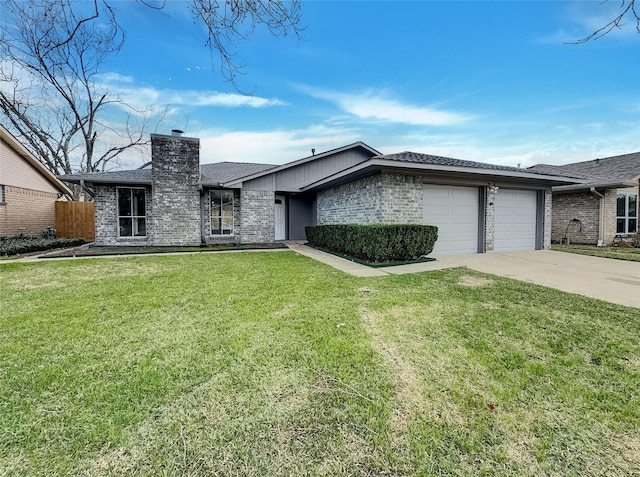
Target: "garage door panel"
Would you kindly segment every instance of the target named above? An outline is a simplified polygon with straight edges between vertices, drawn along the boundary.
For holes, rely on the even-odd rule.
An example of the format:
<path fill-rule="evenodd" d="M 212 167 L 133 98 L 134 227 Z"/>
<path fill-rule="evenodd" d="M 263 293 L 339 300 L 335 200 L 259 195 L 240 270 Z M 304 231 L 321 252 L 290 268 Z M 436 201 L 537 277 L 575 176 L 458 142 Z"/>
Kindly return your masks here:
<path fill-rule="evenodd" d="M 537 195 L 536 191 L 500 189 L 496 195 L 495 206 L 494 241 L 494 251 L 531 250 L 535 249 L 536 239 Z"/>
<path fill-rule="evenodd" d="M 438 226 L 438 239 L 435 245 L 432 255 L 436 255 L 468 253 L 476 253 L 478 249 L 478 222 L 479 192 L 478 188 L 453 186 L 433 185 L 425 185 L 423 195 L 423 223 Z"/>

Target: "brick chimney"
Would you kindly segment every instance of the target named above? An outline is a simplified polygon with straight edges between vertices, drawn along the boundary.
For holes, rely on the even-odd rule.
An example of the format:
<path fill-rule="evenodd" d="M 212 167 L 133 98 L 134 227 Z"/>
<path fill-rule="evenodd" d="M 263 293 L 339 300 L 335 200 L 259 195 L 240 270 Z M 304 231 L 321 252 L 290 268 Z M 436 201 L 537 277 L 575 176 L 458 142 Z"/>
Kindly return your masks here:
<path fill-rule="evenodd" d="M 175 131 L 173 135 L 151 134 L 152 164 L 152 220 L 152 244 L 160 246 L 186 246 L 201 245 L 200 221 L 200 190 L 199 139 L 183 137 Z"/>

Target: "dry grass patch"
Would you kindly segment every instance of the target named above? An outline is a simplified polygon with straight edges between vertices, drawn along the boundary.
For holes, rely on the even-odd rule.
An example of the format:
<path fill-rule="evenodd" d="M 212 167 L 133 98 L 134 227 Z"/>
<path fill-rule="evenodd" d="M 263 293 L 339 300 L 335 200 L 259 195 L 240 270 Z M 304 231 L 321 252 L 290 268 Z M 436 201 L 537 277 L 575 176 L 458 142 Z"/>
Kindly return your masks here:
<path fill-rule="evenodd" d="M 466 275 L 462 275 L 458 283 L 463 286 L 472 287 L 485 287 L 493 284 L 494 282 L 492 279 L 483 277 Z"/>

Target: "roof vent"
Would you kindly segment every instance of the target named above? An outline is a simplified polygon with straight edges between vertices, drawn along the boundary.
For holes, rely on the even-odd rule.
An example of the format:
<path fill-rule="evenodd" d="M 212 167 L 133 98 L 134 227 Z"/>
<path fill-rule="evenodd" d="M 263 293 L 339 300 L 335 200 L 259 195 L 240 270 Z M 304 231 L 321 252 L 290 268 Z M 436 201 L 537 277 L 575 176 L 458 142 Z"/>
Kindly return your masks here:
<path fill-rule="evenodd" d="M 181 137 L 184 132 L 183 130 L 177 129 L 172 129 L 171 134 L 172 132 L 172 136 L 174 136 Z"/>
<path fill-rule="evenodd" d="M 313 148 L 311 149 L 312 155 L 313 157 L 315 154 L 315 148 Z"/>

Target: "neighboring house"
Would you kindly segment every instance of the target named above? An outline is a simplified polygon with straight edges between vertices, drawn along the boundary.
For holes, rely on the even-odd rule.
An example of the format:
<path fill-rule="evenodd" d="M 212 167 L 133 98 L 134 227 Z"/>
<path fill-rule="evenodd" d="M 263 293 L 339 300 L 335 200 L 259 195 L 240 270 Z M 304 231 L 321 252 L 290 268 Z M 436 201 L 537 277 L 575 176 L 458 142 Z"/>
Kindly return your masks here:
<path fill-rule="evenodd" d="M 557 186 L 553 188 L 552 243 L 564 243 L 608 245 L 621 241 L 637 241 L 638 223 L 638 206 L 640 175 L 640 152 L 623 155 L 557 166 L 543 164 L 534 166 L 530 170 L 546 173 L 563 175 L 583 180 L 581 184 Z"/>
<path fill-rule="evenodd" d="M 0 237 L 16 236 L 16 235 L 39 236 L 48 228 L 55 226 L 55 201 L 64 196 L 70 196 L 72 191 L 47 170 L 5 127 L 0 124 Z"/>
<path fill-rule="evenodd" d="M 95 190 L 96 245 L 193 245 L 224 242 L 255 243 L 305 239 L 305 226 L 315 224 L 356 223 L 423 223 L 437 225 L 440 232 L 434 254 L 540 249 L 549 247 L 551 236 L 551 187 L 580 181 L 527 170 L 407 152 L 385 156 L 366 144 L 359 142 L 278 166 L 263 164 L 225 162 L 199 165 L 199 140 L 187 137 L 151 134 L 152 154 L 151 168 L 128 171 L 59 176 L 63 180 Z"/>

